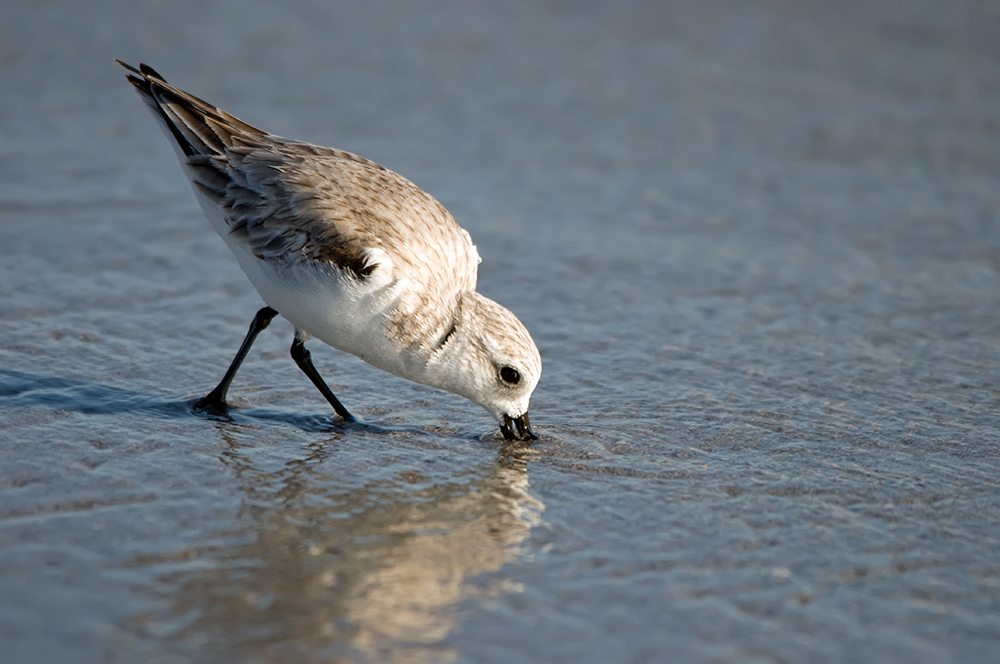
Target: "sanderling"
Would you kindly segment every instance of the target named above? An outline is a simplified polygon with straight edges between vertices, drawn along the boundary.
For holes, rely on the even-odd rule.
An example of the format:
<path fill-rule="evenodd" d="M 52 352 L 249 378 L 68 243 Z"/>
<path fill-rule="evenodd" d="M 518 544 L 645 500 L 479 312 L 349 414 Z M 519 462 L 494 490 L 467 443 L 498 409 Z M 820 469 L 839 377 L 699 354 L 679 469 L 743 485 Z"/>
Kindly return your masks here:
<path fill-rule="evenodd" d="M 479 255 L 469 235 L 435 199 L 399 175 L 355 154 L 270 135 L 167 83 L 155 70 L 143 64 L 137 69 L 118 61 L 170 140 L 208 220 L 236 256 L 237 261 L 267 305 L 257 312 L 241 347 L 219 385 L 196 404 L 201 409 L 225 413 L 228 387 L 257 336 L 278 313 L 296 327 L 290 355 L 342 418 L 353 419 L 315 369 L 304 343 L 312 336 L 393 374 L 461 395 L 484 407 L 496 418 L 505 439 L 537 439 L 528 420 L 529 399 L 541 375 L 541 357 L 528 331 L 508 309 L 475 292 Z"/>

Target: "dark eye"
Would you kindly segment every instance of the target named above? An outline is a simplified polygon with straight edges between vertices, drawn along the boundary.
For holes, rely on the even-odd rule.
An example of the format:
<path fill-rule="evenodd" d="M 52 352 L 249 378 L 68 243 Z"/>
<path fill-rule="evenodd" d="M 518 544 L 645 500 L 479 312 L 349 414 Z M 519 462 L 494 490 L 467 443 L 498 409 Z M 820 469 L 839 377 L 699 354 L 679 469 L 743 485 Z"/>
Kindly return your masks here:
<path fill-rule="evenodd" d="M 515 385 L 519 383 L 521 377 L 519 372 L 516 369 L 506 366 L 500 369 L 499 374 L 501 379 L 508 384 Z"/>

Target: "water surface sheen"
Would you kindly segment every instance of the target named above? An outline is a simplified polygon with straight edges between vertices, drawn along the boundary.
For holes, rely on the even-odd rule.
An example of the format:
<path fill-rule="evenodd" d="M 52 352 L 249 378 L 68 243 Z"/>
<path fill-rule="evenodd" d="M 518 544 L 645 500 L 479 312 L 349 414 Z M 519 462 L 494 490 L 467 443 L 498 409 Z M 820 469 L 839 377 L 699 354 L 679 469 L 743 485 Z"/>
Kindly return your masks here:
<path fill-rule="evenodd" d="M 989 3 L 629 2 L 317 3 L 309 2 L 39 3 L 14 0 L 0 23 L 0 633 L 4 662 L 715 662 L 994 661 L 1000 642 L 1000 471 L 998 419 L 1000 328 L 1000 13 Z M 480 291 L 512 309 L 533 333 L 545 368 L 532 403 L 532 421 L 541 439 L 529 447 L 505 445 L 486 413 L 458 397 L 409 383 L 313 342 L 316 365 L 360 423 L 340 423 L 287 355 L 292 329 L 278 320 L 262 335 L 232 389 L 232 419 L 201 416 L 190 405 L 219 379 L 260 301 L 200 212 L 164 139 L 111 58 L 149 62 L 173 82 L 272 132 L 351 150 L 396 170 L 437 197 L 472 234 L 482 256 Z"/>

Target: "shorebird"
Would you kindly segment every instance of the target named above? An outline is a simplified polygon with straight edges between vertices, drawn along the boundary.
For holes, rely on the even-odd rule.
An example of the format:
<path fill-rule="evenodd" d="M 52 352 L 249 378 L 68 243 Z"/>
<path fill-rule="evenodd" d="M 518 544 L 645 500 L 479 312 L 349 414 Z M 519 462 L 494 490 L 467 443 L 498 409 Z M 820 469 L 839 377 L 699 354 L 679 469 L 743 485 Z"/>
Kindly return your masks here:
<path fill-rule="evenodd" d="M 395 375 L 461 395 L 485 408 L 497 421 L 505 439 L 537 440 L 528 418 L 529 400 L 541 374 L 541 357 L 528 331 L 509 310 L 475 291 L 480 257 L 470 237 L 438 201 L 401 176 L 353 153 L 271 135 L 172 85 L 150 67 L 141 63 L 138 69 L 117 61 L 170 140 L 206 217 L 231 250 L 266 305 L 256 313 L 239 350 L 219 384 L 195 405 L 203 411 L 226 413 L 228 388 L 259 333 L 279 314 L 295 326 L 290 355 L 342 419 L 354 419 L 315 369 L 305 343 L 311 336 Z"/>

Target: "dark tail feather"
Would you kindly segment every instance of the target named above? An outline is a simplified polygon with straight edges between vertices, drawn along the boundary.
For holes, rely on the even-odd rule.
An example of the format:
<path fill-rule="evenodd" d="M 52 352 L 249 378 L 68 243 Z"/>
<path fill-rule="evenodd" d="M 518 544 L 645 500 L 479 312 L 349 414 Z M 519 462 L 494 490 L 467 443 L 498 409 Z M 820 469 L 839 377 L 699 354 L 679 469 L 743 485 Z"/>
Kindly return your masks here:
<path fill-rule="evenodd" d="M 128 71 L 127 80 L 135 87 L 145 103 L 149 106 L 165 131 L 174 141 L 181 153 L 187 157 L 199 155 L 221 155 L 233 144 L 233 135 L 248 135 L 263 136 L 265 132 L 242 121 L 203 100 L 171 85 L 153 68 L 141 63 L 138 69 L 116 59 L 116 62 Z"/>

